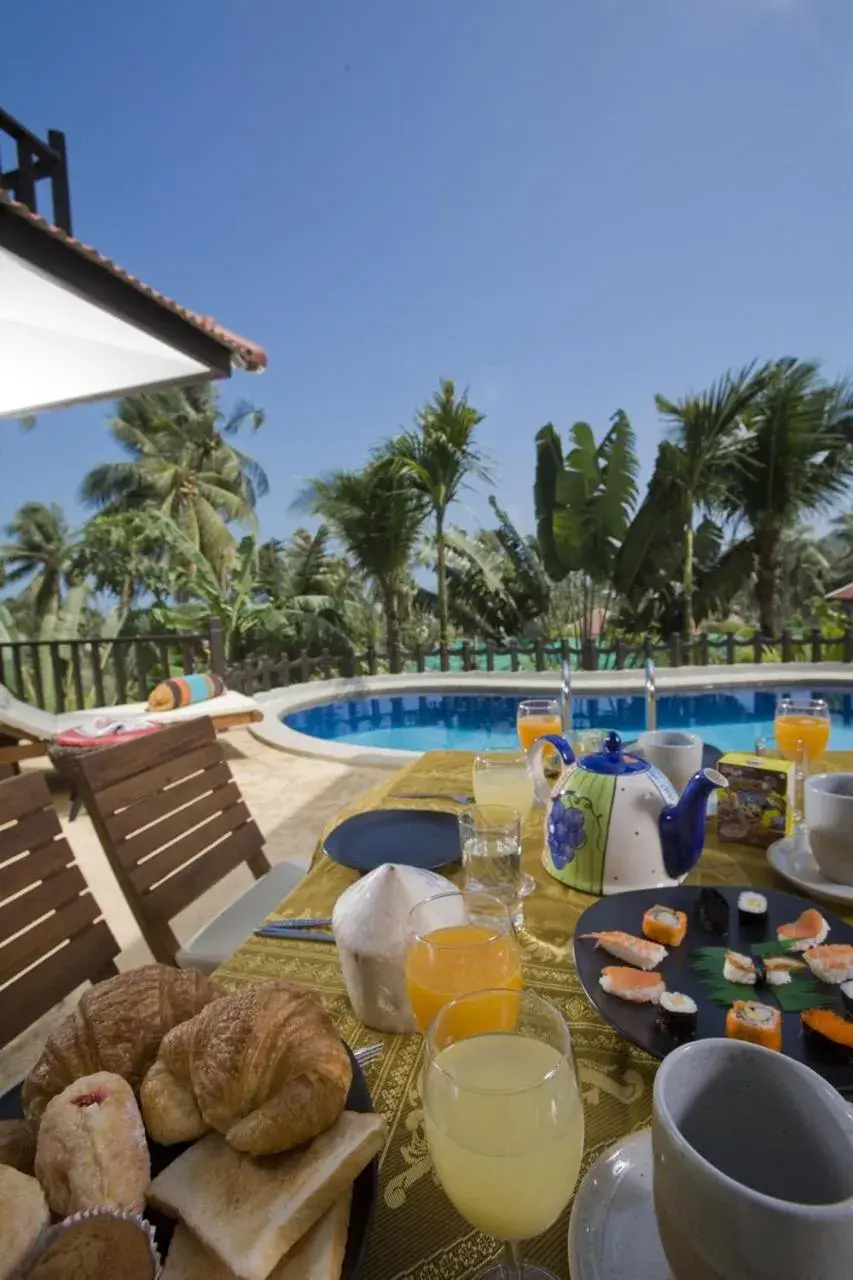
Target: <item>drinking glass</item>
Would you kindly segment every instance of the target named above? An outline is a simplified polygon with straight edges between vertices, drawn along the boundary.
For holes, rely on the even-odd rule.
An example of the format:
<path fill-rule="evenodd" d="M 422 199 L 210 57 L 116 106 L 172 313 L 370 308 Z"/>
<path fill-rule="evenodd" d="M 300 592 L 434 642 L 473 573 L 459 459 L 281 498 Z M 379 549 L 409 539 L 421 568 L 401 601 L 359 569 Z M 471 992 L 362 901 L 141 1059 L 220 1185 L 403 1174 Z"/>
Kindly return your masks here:
<path fill-rule="evenodd" d="M 795 763 L 795 803 L 794 807 L 795 841 L 802 842 L 805 835 L 803 795 L 804 780 L 808 774 L 810 766 L 820 760 L 827 749 L 831 727 L 831 718 L 827 702 L 822 699 L 796 699 L 785 696 L 778 701 L 775 712 L 774 730 L 777 746 L 784 756 Z"/>
<path fill-rule="evenodd" d="M 521 817 L 517 810 L 504 806 L 491 805 L 487 806 L 473 805 L 462 809 L 458 818 L 460 840 L 466 889 L 491 894 L 507 905 L 514 927 L 520 927 L 523 920 L 522 901 L 535 887 L 534 879 L 522 871 Z"/>
<path fill-rule="evenodd" d="M 523 1242 L 546 1231 L 564 1210 L 574 1190 L 582 1158 L 584 1135 L 583 1109 L 568 1026 L 554 1005 L 531 993 L 493 991 L 461 996 L 439 1012 L 427 1031 L 422 1086 L 426 1136 L 435 1171 L 451 1203 L 472 1226 L 504 1242 L 504 1260 L 485 1271 L 480 1280 L 555 1280 L 549 1271 L 523 1262 Z M 466 1009 L 487 996 L 505 1001 L 513 1007 L 514 1019 L 500 1030 L 483 1034 Z"/>
<path fill-rule="evenodd" d="M 515 808 L 523 818 L 532 808 L 534 800 L 534 783 L 525 754 L 495 753 L 477 754 L 473 769 L 473 788 L 476 805 L 485 807 L 492 806 Z"/>
<path fill-rule="evenodd" d="M 423 1032 L 443 1006 L 458 996 L 471 992 L 485 992 L 496 987 L 520 991 L 522 982 L 520 956 L 507 906 L 497 898 L 487 893 L 464 891 L 436 895 L 417 904 L 409 913 L 407 924 L 406 955 L 406 984 L 413 1015 Z M 513 1018 L 505 999 L 495 1001 L 486 994 L 466 1008 L 472 1026 L 480 1030 L 499 1029 Z"/>
<path fill-rule="evenodd" d="M 561 705 L 559 699 L 529 699 L 520 702 L 517 709 L 517 731 L 520 743 L 526 753 L 537 739 L 547 734 L 561 735 L 563 731 Z"/>

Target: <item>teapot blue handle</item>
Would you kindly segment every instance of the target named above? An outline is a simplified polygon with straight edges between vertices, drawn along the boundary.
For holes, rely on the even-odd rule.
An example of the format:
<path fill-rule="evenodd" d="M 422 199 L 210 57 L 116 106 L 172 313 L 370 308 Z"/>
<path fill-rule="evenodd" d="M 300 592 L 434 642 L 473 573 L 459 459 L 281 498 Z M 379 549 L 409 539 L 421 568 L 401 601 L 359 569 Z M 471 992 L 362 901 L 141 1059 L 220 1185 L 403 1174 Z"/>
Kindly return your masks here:
<path fill-rule="evenodd" d="M 561 781 L 569 767 L 575 763 L 575 755 L 569 742 L 563 736 L 547 734 L 537 739 L 528 750 L 527 755 L 529 768 L 533 779 L 536 798 L 539 803 L 545 805 L 550 798 L 552 787 L 545 776 L 542 758 L 545 744 L 549 744 L 555 748 L 559 755 L 563 765 Z"/>

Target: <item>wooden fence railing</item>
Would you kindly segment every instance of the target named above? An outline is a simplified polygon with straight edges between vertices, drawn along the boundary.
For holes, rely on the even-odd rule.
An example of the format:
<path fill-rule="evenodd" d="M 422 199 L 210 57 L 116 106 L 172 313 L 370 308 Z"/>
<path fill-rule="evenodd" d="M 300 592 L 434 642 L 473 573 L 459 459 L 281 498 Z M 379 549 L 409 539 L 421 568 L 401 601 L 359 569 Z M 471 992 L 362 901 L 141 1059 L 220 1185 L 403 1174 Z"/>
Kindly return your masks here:
<path fill-rule="evenodd" d="M 218 620 L 214 620 L 205 634 L 155 634 L 113 638 L 96 637 L 65 640 L 0 642 L 0 681 L 18 698 L 44 709 L 60 713 L 90 707 L 119 705 L 136 700 L 143 701 L 158 682 L 172 675 L 197 671 L 216 671 L 223 675 L 225 666 Z"/>
<path fill-rule="evenodd" d="M 607 643 L 594 639 L 581 642 L 567 639 L 526 643 L 512 640 L 502 644 L 469 641 L 433 647 L 418 646 L 404 653 L 395 670 L 404 672 L 503 671 L 510 672 L 558 670 L 564 659 L 583 670 L 639 668 L 651 657 L 658 665 L 673 667 L 773 661 L 841 662 L 853 663 L 853 627 L 840 634 L 826 635 L 816 628 L 802 633 L 782 632 L 778 638 L 763 637 L 760 633 L 713 636 L 702 634 L 687 643 L 679 634 L 662 641 L 646 637 L 632 642 L 621 637 Z M 364 653 L 336 655 L 327 650 L 312 656 L 306 650 L 296 657 L 251 659 L 226 669 L 228 685 L 249 694 L 311 680 L 382 674 L 395 671 L 389 656 L 370 647 Z"/>

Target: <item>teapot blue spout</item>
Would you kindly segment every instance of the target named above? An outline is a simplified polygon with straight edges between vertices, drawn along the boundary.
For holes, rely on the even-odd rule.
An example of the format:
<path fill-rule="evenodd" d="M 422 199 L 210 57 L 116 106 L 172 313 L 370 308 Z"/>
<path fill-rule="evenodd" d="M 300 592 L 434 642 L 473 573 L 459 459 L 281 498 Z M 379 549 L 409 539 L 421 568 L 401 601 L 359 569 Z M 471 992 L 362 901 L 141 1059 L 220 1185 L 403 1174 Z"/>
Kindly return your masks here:
<path fill-rule="evenodd" d="M 704 843 L 707 806 L 711 792 L 718 788 L 726 788 L 728 784 L 726 779 L 714 769 L 706 768 L 694 774 L 688 781 L 678 802 L 664 806 L 659 813 L 659 827 L 662 853 L 666 872 L 674 880 L 680 879 L 693 867 L 700 857 Z"/>

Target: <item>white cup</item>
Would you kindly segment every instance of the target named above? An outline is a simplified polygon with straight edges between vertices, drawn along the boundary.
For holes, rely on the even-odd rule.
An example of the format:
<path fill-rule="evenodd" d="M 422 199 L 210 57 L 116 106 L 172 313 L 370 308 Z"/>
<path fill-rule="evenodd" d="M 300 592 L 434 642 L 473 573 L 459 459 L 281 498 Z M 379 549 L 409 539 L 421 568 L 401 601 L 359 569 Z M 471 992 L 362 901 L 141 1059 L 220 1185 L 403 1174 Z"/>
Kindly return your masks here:
<path fill-rule="evenodd" d="M 813 856 L 822 873 L 828 878 L 840 884 L 853 885 L 853 773 L 815 774 L 805 779 L 805 819 L 808 838 Z"/>
<path fill-rule="evenodd" d="M 680 794 L 690 777 L 702 768 L 703 742 L 697 735 L 685 731 L 655 730 L 643 732 L 638 739 L 637 753 L 666 775 Z"/>
<path fill-rule="evenodd" d="M 853 1116 L 839 1094 L 810 1068 L 779 1053 L 736 1040 L 714 1039 L 689 1043 L 668 1055 L 655 1079 L 652 1130 L 655 1214 L 662 1243 L 674 1280 L 848 1280 L 853 1272 Z"/>

